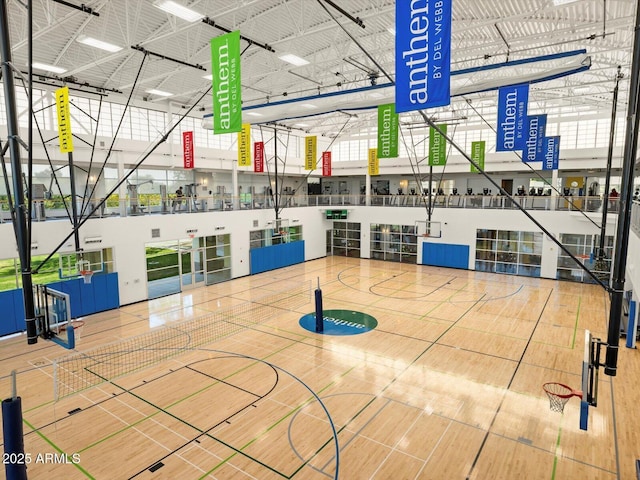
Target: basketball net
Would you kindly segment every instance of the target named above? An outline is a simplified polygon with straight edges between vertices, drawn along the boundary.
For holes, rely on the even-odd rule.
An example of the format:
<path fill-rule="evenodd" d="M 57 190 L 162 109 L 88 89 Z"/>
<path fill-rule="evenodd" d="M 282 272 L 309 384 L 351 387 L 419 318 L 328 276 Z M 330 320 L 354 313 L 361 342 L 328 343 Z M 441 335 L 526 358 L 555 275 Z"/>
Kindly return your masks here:
<path fill-rule="evenodd" d="M 582 391 L 574 390 L 566 385 L 555 382 L 548 382 L 543 385 L 543 388 L 549 399 L 551 411 L 562 413 L 565 405 L 572 396 L 582 397 Z"/>
<path fill-rule="evenodd" d="M 79 273 L 83 278 L 85 284 L 90 284 L 92 279 L 93 273 L 94 273 L 90 268 L 90 262 L 85 260 L 80 260 L 76 265 Z"/>

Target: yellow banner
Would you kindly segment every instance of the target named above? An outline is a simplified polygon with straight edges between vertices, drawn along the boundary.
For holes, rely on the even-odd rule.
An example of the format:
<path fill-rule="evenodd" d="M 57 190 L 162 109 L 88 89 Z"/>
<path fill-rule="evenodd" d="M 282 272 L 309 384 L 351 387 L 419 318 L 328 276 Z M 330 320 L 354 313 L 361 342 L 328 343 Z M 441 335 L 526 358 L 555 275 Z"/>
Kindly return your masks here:
<path fill-rule="evenodd" d="M 305 170 L 315 170 L 317 154 L 317 136 L 306 136 L 305 139 Z"/>
<path fill-rule="evenodd" d="M 377 148 L 370 148 L 368 152 L 368 171 L 369 175 L 373 176 L 375 175 L 379 175 L 379 160 L 377 152 Z"/>
<path fill-rule="evenodd" d="M 73 152 L 73 142 L 71 128 L 71 119 L 69 107 L 69 92 L 68 87 L 63 87 L 55 91 L 57 109 L 58 119 L 58 130 L 60 147 L 60 151 L 63 153 Z"/>
<path fill-rule="evenodd" d="M 242 128 L 238 134 L 238 166 L 251 166 L 250 132 L 251 128 L 250 124 L 242 124 Z"/>

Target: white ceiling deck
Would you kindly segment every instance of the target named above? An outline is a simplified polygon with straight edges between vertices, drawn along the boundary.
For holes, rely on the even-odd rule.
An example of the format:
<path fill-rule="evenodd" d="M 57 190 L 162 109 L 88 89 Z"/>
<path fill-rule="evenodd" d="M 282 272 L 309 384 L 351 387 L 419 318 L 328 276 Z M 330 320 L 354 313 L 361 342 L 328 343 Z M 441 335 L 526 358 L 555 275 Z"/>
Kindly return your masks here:
<path fill-rule="evenodd" d="M 272 47 L 275 52 L 241 41 L 243 102 L 248 108 L 274 103 L 282 105 L 275 114 L 251 119 L 252 123 L 270 120 L 319 134 L 335 135 L 343 126 L 348 115 L 350 132 L 375 126 L 375 113 L 314 115 L 323 111 L 346 109 L 352 104 L 371 105 L 392 100 L 392 89 L 371 88 L 392 81 L 394 70 L 394 0 L 338 0 L 333 2 L 363 23 L 364 29 L 322 0 L 179 0 L 228 30 L 236 30 L 254 42 Z M 157 9 L 151 0 L 84 0 L 84 5 L 100 15 L 92 15 L 51 0 L 34 0 L 34 61 L 65 68 L 63 75 L 35 69 L 37 80 L 60 85 L 50 77 L 66 78 L 75 88 L 95 93 L 98 87 L 115 96 L 133 94 L 135 99 L 161 103 L 167 99 L 146 92 L 152 88 L 173 94 L 168 101 L 191 107 L 211 85 L 204 76 L 210 73 L 210 39 L 225 32 L 202 21 L 189 22 Z M 626 77 L 621 89 L 620 103 L 626 102 L 637 0 L 580 0 L 556 7 L 552 0 L 453 0 L 452 45 L 452 71 L 585 49 L 592 67 L 581 73 L 531 85 L 530 104 L 541 112 L 559 107 L 564 112 L 586 112 L 607 116 L 611 110 L 612 92 L 618 65 Z M 24 0 L 7 0 L 13 63 L 26 72 L 27 58 L 27 14 Z M 490 110 L 497 96 L 492 92 L 459 94 L 450 105 L 429 113 L 437 117 L 473 117 L 469 102 Z M 453 91 L 474 91 L 478 85 L 514 74 L 511 68 L 475 72 L 452 81 Z M 327 95 L 350 89 L 359 90 L 342 105 L 337 94 L 322 101 L 322 110 L 312 112 L 289 100 Z M 80 36 L 89 36 L 123 47 L 113 54 L 78 42 Z M 278 57 L 289 52 L 310 61 L 306 66 L 293 66 Z M 518 75 L 537 75 L 549 67 L 533 63 L 520 69 Z M 133 46 L 192 65 L 186 65 L 152 55 L 147 57 Z M 210 93 L 198 103 L 198 108 L 208 108 L 212 102 Z M 304 127 L 297 127 L 301 116 L 305 116 Z M 80 6 L 80 0 L 67 1 Z"/>

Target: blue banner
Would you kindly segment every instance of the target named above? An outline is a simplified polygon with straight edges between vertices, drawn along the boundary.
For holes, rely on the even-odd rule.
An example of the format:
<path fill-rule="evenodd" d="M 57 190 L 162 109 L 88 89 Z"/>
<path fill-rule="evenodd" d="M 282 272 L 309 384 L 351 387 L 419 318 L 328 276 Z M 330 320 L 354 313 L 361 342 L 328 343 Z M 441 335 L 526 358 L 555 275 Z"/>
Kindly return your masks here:
<path fill-rule="evenodd" d="M 510 151 L 521 150 L 525 148 L 525 136 L 529 87 L 527 84 L 505 87 L 501 87 L 499 91 L 497 117 L 497 138 L 496 151 Z"/>
<path fill-rule="evenodd" d="M 395 109 L 396 113 L 441 106 L 450 105 L 450 56 L 451 34 L 451 0 L 397 0 L 396 5 L 396 38 L 395 51 L 396 55 L 395 72 Z"/>
<path fill-rule="evenodd" d="M 545 137 L 543 144 L 544 157 L 543 164 L 543 170 L 557 170 L 559 163 L 559 156 L 560 136 L 554 136 L 552 137 Z"/>
<path fill-rule="evenodd" d="M 546 132 L 547 114 L 541 115 L 533 115 L 527 117 L 525 133 L 525 146 L 523 150 L 522 162 L 544 161 L 543 148 L 543 144 Z"/>

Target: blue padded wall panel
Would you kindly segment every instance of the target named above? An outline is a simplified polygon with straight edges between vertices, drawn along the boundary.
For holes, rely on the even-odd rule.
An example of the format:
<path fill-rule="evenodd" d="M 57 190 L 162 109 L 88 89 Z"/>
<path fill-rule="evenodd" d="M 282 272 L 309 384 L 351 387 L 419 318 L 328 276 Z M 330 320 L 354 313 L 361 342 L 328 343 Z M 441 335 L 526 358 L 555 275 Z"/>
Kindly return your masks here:
<path fill-rule="evenodd" d="M 465 245 L 449 244 L 433 243 L 423 242 L 422 264 L 426 265 L 465 269 L 469 269 L 469 246 Z"/>
<path fill-rule="evenodd" d="M 78 316 L 85 316 L 97 312 L 96 306 L 95 299 L 97 284 L 94 283 L 96 275 L 93 276 L 91 284 L 85 284 L 83 279 L 77 279 L 76 281 L 79 289 L 81 302 L 81 311 Z"/>
<path fill-rule="evenodd" d="M 91 284 L 84 284 L 84 279 L 80 278 L 54 282 L 46 285 L 50 288 L 70 295 L 72 317 L 76 318 L 107 310 L 114 309 L 120 307 L 119 298 L 118 273 L 113 273 L 94 275 Z M 0 319 L 0 336 L 26 330 L 22 289 L 0 292 L 0 311 L 2 315 Z"/>
<path fill-rule="evenodd" d="M 110 273 L 103 276 L 106 277 L 106 287 L 105 294 L 107 298 L 107 309 L 113 309 L 120 307 L 119 298 L 118 273 Z M 99 295 L 101 291 L 97 291 L 96 294 Z"/>
<path fill-rule="evenodd" d="M 14 294 L 15 290 L 0 292 L 0 311 L 3 313 L 0 317 L 0 335 L 5 335 L 13 333 L 17 331 L 15 307 L 14 306 Z"/>
<path fill-rule="evenodd" d="M 94 290 L 94 312 L 104 311 L 110 309 L 111 304 L 107 284 L 107 275 L 94 275 L 92 279 L 92 283 Z"/>
<path fill-rule="evenodd" d="M 81 291 L 79 282 L 83 280 L 75 279 L 65 281 L 60 283 L 60 291 L 69 294 L 70 298 L 70 303 L 71 317 L 76 318 L 84 315 L 84 310 L 82 306 L 82 302 Z"/>
<path fill-rule="evenodd" d="M 255 274 L 300 263 L 304 262 L 304 240 L 290 243 L 281 244 L 250 250 L 250 273 Z"/>
<path fill-rule="evenodd" d="M 13 304 L 14 306 L 13 311 L 15 319 L 16 331 L 21 331 L 26 330 L 25 314 L 24 305 L 24 300 L 22 292 L 22 289 L 13 290 Z"/>
<path fill-rule="evenodd" d="M 119 307 L 119 300 L 118 277 L 118 273 L 109 273 L 107 274 L 98 274 L 94 275 L 90 284 L 84 284 L 84 279 L 80 278 L 48 284 L 48 287 L 70 294 L 72 316 L 75 318 Z"/>

